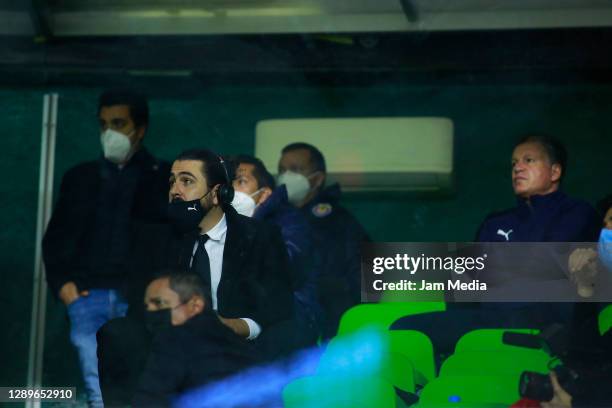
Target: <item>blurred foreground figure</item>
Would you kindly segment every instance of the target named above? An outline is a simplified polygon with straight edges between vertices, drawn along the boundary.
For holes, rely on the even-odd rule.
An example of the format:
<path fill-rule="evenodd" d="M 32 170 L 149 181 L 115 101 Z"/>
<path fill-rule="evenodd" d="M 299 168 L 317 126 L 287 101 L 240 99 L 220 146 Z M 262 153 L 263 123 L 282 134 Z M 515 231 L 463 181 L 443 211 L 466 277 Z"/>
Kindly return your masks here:
<path fill-rule="evenodd" d="M 160 276 L 151 282 L 147 288 L 145 298 L 146 309 L 145 316 L 146 327 L 152 337 L 152 344 L 142 373 L 138 382 L 133 400 L 133 407 L 147 407 L 170 406 L 173 397 L 183 392 L 229 376 L 256 362 L 257 355 L 252 348 L 252 344 L 225 325 L 211 308 L 207 294 L 209 290 L 198 275 L 189 273 L 171 273 Z"/>

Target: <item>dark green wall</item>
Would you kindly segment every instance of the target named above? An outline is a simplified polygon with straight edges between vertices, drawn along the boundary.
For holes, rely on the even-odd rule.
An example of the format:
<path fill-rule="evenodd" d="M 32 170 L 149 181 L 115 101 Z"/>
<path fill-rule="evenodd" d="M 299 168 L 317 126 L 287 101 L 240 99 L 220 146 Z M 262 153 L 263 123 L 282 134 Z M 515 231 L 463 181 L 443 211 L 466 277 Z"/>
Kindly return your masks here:
<path fill-rule="evenodd" d="M 146 142 L 151 151 L 169 160 L 183 148 L 201 145 L 228 154 L 253 151 L 254 126 L 258 120 L 272 118 L 375 116 L 447 116 L 455 122 L 455 153 L 456 193 L 442 197 L 389 194 L 348 196 L 344 201 L 376 241 L 470 241 L 486 213 L 514 204 L 509 181 L 512 141 L 520 134 L 535 130 L 555 135 L 565 142 L 571 154 L 565 187 L 570 194 L 593 201 L 612 191 L 610 157 L 612 142 L 608 129 L 612 113 L 612 85 L 499 85 L 491 84 L 424 86 L 387 84 L 358 87 L 272 86 L 205 86 L 194 83 L 189 86 L 188 97 L 178 97 L 181 89 L 168 92 L 168 86 L 149 86 L 147 92 L 151 97 L 151 123 Z M 56 173 L 56 187 L 65 170 L 82 160 L 95 158 L 98 153 L 99 141 L 95 111 L 98 88 L 73 88 L 66 86 L 59 89 L 0 90 L 4 121 L 0 167 L 3 175 L 0 218 L 2 222 L 2 306 L 8 313 L 1 313 L 3 331 L 0 349 L 10 355 L 0 370 L 0 384 L 25 384 L 34 245 L 42 93 L 56 90 L 60 95 Z M 69 349 L 66 321 L 62 307 L 50 300 L 47 324 L 47 343 L 45 363 L 45 381 L 50 385 L 77 384 L 75 354 Z"/>
<path fill-rule="evenodd" d="M 43 92 L 32 90 L 0 90 L 0 105 L 3 129 L 0 138 L 0 172 L 2 179 L 0 183 L 0 328 L 0 384 L 4 386 L 15 386 L 24 385 L 29 343 L 29 325 L 31 311 L 35 241 L 38 192 L 38 183 L 40 152 L 40 142 Z"/>

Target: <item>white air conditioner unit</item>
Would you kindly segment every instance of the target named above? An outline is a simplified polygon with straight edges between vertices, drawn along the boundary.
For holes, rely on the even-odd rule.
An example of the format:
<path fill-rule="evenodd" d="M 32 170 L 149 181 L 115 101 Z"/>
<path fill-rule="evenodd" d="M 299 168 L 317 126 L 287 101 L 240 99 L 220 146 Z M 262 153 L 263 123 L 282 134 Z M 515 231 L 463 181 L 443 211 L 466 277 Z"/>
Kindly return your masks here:
<path fill-rule="evenodd" d="M 325 156 L 329 183 L 339 182 L 344 191 L 443 191 L 451 189 L 453 168 L 453 122 L 447 118 L 427 117 L 395 118 L 349 118 L 265 120 L 258 122 L 256 129 L 255 155 L 262 160 L 271 173 L 276 174 L 282 148 L 290 143 L 305 142 L 316 146 Z"/>

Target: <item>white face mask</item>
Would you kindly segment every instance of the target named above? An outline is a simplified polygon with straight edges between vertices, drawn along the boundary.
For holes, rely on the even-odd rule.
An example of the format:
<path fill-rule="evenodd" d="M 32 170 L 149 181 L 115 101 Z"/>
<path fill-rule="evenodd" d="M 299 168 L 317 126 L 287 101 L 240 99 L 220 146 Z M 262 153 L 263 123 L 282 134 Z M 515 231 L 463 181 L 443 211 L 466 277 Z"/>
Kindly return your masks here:
<path fill-rule="evenodd" d="M 116 164 L 123 164 L 127 162 L 131 156 L 132 152 L 132 146 L 129 137 L 110 128 L 101 133 L 101 143 L 104 155 L 105 158 Z"/>
<path fill-rule="evenodd" d="M 279 175 L 277 181 L 279 185 L 285 185 L 287 190 L 288 197 L 288 201 L 294 205 L 301 203 L 310 191 L 310 184 L 307 177 L 301 174 L 290 171 L 286 171 Z"/>
<path fill-rule="evenodd" d="M 262 189 L 260 189 L 250 195 L 239 191 L 235 191 L 233 200 L 232 201 L 232 205 L 236 210 L 240 214 L 248 217 L 252 217 L 254 213 L 256 206 L 256 202 L 252 197 L 259 193 Z"/>

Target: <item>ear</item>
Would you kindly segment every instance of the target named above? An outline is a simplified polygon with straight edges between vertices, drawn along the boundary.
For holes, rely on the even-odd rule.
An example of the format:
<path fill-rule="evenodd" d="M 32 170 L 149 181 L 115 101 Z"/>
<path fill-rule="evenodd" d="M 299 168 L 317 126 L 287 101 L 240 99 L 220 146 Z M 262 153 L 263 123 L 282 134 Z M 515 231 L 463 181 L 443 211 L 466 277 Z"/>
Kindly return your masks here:
<path fill-rule="evenodd" d="M 268 187 L 264 187 L 260 193 L 259 195 L 259 199 L 257 202 L 258 205 L 263 203 L 270 197 L 272 193 L 272 189 L 271 189 Z"/>
<path fill-rule="evenodd" d="M 189 305 L 189 309 L 191 316 L 201 313 L 205 308 L 206 307 L 206 303 L 204 299 L 202 297 L 198 296 L 194 296 L 190 301 Z"/>
<path fill-rule="evenodd" d="M 220 184 L 218 184 L 214 186 L 212 191 L 211 193 L 213 201 L 213 205 L 216 206 L 220 206 L 221 204 L 221 202 L 219 196 L 219 192 Z"/>
<path fill-rule="evenodd" d="M 146 132 L 146 125 L 142 125 L 142 126 L 136 128 L 135 132 L 136 140 L 138 143 L 142 143 L 143 139 Z"/>
<path fill-rule="evenodd" d="M 559 182 L 561 178 L 562 172 L 562 166 L 557 163 L 552 165 L 551 170 L 552 170 L 551 175 L 551 181 L 554 183 Z"/>
<path fill-rule="evenodd" d="M 324 183 L 326 178 L 326 173 L 322 171 L 318 171 L 315 175 L 312 176 L 313 189 L 317 189 L 323 186 Z"/>

